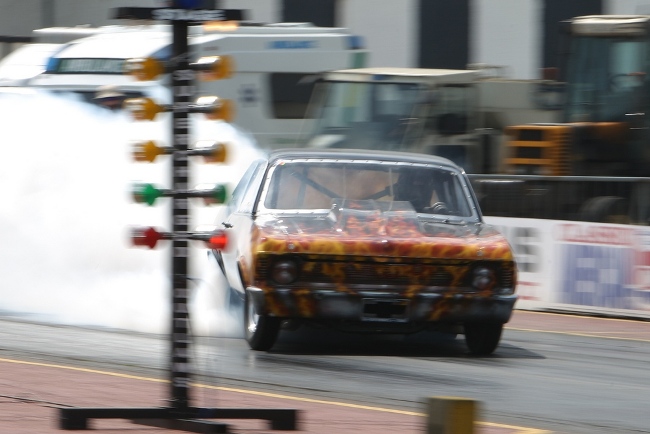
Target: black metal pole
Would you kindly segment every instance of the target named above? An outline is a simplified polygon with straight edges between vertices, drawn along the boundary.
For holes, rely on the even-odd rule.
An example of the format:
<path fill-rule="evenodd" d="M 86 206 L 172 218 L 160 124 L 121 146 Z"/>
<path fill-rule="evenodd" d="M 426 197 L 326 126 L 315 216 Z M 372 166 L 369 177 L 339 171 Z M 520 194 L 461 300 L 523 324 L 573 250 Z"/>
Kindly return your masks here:
<path fill-rule="evenodd" d="M 189 213 L 189 198 L 174 196 L 172 200 L 172 230 L 174 235 L 172 243 L 172 265 L 171 270 L 173 281 L 172 295 L 171 352 L 170 368 L 171 406 L 182 413 L 188 409 L 190 400 L 189 391 L 191 373 L 189 353 L 190 341 L 187 276 L 188 272 L 189 249 L 188 240 L 181 235 L 188 233 Z M 193 72 L 189 69 L 188 40 L 188 21 L 172 21 L 173 32 L 172 51 L 173 72 L 172 77 L 173 105 L 172 135 L 174 152 L 172 156 L 172 191 L 184 191 L 188 189 L 189 173 L 187 150 L 189 139 L 189 121 L 188 112 L 193 92 Z"/>

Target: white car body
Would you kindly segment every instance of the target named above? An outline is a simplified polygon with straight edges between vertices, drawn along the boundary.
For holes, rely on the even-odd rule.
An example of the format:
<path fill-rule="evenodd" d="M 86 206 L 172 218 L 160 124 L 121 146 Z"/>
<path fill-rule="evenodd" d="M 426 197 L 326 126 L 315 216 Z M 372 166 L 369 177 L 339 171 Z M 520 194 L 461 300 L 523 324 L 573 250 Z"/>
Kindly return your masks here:
<path fill-rule="evenodd" d="M 201 26 L 190 27 L 188 44 L 192 60 L 207 56 L 229 55 L 234 61 L 234 74 L 229 80 L 197 82 L 197 96 L 213 95 L 233 101 L 236 108 L 234 123 L 253 134 L 262 148 L 284 147 L 295 144 L 302 128 L 313 84 L 312 76 L 329 70 L 364 66 L 367 54 L 359 38 L 342 28 L 320 28 L 307 23 L 249 24 L 242 23 L 232 28 Z M 137 25 L 133 26 L 108 26 L 99 28 L 95 34 L 71 42 L 51 59 L 48 69 L 30 82 L 30 86 L 60 92 L 73 92 L 83 95 L 86 100 L 91 100 L 99 87 L 109 85 L 115 86 L 128 96 L 139 94 L 150 97 L 163 104 L 172 102 L 167 74 L 152 82 L 138 82 L 132 77 L 123 73 L 123 61 L 133 58 L 157 57 L 166 61 L 171 51 L 171 31 L 169 25 Z"/>

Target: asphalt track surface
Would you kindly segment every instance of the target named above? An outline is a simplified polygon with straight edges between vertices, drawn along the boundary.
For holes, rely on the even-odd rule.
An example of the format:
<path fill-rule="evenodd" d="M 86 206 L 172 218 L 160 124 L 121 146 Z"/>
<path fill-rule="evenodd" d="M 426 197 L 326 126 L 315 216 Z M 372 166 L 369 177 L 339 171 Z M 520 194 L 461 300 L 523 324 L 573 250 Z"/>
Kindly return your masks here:
<path fill-rule="evenodd" d="M 460 338 L 450 343 L 439 342 L 435 350 L 421 349 L 421 345 L 383 343 L 390 349 L 380 351 L 364 348 L 365 341 L 352 341 L 343 345 L 319 341 L 317 352 L 308 341 L 280 341 L 278 348 L 268 354 L 251 352 L 237 339 L 219 343 L 225 352 L 217 354 L 222 362 L 248 360 L 249 367 L 220 368 L 216 377 L 198 377 L 192 391 L 193 405 L 226 408 L 289 408 L 299 410 L 299 431 L 310 433 L 423 433 L 426 420 L 425 408 L 419 399 L 426 397 L 415 383 L 405 383 L 417 397 L 400 402 L 395 371 L 389 374 L 387 362 L 414 372 L 422 362 L 432 369 L 445 368 L 447 387 L 431 388 L 441 392 L 428 395 L 448 395 L 456 389 L 461 396 L 476 398 L 481 410 L 475 424 L 477 434 L 606 433 L 629 433 L 650 432 L 647 404 L 650 400 L 650 374 L 647 369 L 650 352 L 650 322 L 517 311 L 505 332 L 502 344 L 493 357 L 473 358 L 466 354 Z M 46 326 L 13 319 L 0 320 L 0 432 L 20 434 L 63 432 L 58 426 L 61 407 L 167 407 L 168 385 L 165 379 L 165 361 L 157 357 L 165 353 L 166 343 L 162 338 L 147 340 L 147 347 L 143 349 L 140 337 L 105 331 L 88 331 L 72 328 Z M 160 433 L 171 431 L 136 424 L 122 419 L 91 420 L 93 433 Z M 286 432 L 270 430 L 266 422 L 257 420 L 222 420 L 232 433 Z M 379 383 L 382 376 L 386 376 L 383 391 L 394 398 L 379 397 L 371 384 L 356 392 L 362 385 L 349 385 L 355 377 L 364 383 Z M 299 381 L 283 377 L 287 364 L 295 377 L 312 376 L 312 388 L 298 387 Z M 328 376 L 328 363 L 334 363 L 335 369 L 351 368 L 349 375 Z M 480 375 L 486 372 L 504 372 L 503 377 L 481 380 Z M 498 389 L 497 394 L 486 395 L 482 388 Z M 331 378 L 330 383 L 317 381 L 319 375 Z M 498 400 L 504 400 L 511 411 L 504 411 Z M 309 371 L 302 372 L 299 365 L 312 364 Z"/>

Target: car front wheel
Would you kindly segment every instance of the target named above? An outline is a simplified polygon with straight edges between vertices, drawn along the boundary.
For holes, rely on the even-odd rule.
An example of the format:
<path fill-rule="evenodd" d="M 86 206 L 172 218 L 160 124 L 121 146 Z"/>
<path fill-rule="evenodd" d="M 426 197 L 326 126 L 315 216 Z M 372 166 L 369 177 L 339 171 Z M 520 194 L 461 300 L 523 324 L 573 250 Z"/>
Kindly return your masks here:
<path fill-rule="evenodd" d="M 245 296 L 245 307 L 244 318 L 245 336 L 250 348 L 259 351 L 267 351 L 273 346 L 277 338 L 280 329 L 281 321 L 279 318 L 258 314 L 252 301 L 248 291 Z"/>
<path fill-rule="evenodd" d="M 499 344 L 503 328 L 503 323 L 493 323 L 477 322 L 475 323 L 466 323 L 464 326 L 466 344 L 471 354 L 479 356 L 483 356 L 491 354 L 496 349 Z"/>

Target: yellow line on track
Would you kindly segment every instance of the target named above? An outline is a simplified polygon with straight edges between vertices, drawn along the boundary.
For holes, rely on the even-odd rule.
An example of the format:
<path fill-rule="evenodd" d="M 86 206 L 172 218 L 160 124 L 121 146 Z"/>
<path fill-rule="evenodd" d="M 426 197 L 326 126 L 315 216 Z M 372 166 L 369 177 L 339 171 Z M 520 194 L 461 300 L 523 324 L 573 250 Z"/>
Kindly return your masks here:
<path fill-rule="evenodd" d="M 337 406 L 405 415 L 426 417 L 424 413 L 369 406 L 355 404 L 335 401 L 322 400 L 258 391 L 194 383 L 193 386 L 201 388 L 225 391 L 266 397 Z M 159 379 L 153 378 L 100 370 L 39 362 L 34 362 L 11 359 L 0 358 L 1 362 L 44 367 L 90 373 L 144 381 L 163 383 L 168 383 L 168 380 Z M 477 424 L 487 426 L 514 430 L 513 434 L 550 434 L 552 431 L 541 430 L 537 429 L 482 421 L 476 421 Z"/>
<path fill-rule="evenodd" d="M 535 311 L 522 309 L 516 311 L 524 313 L 537 315 L 556 316 L 560 316 L 564 317 L 571 316 L 579 318 L 589 319 L 596 320 L 604 321 L 625 322 L 637 323 L 641 321 L 646 321 L 648 320 L 640 319 L 610 318 L 606 317 L 585 315 L 586 314 L 581 315 L 580 313 L 573 313 L 565 312 L 567 313 L 545 312 Z"/>
<path fill-rule="evenodd" d="M 519 331 L 534 332 L 547 333 L 568 335 L 584 337 L 594 337 L 604 339 L 611 339 L 632 341 L 641 342 L 650 342 L 650 339 L 633 338 L 613 336 L 603 336 L 599 334 L 562 331 L 554 331 L 535 329 L 531 329 L 511 327 L 504 327 L 509 330 Z M 606 332 L 597 332 L 600 333 L 608 333 Z M 625 333 L 623 332 L 617 332 L 620 333 Z"/>
<path fill-rule="evenodd" d="M 71 366 L 45 363 L 39 362 L 33 362 L 16 360 L 10 359 L 0 358 L 0 362 L 37 366 L 61 369 L 104 375 L 113 376 L 123 378 L 154 382 L 169 382 L 165 380 L 119 373 L 91 369 Z"/>

